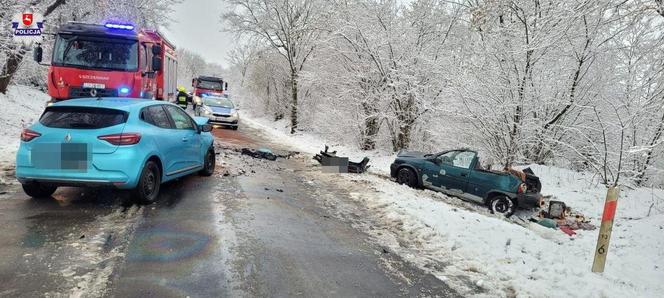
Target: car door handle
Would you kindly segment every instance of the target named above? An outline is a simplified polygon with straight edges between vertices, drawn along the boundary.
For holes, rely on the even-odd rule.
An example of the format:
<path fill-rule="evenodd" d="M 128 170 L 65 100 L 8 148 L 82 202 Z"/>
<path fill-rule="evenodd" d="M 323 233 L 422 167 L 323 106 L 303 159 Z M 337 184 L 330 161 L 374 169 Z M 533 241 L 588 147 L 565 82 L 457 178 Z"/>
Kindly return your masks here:
<path fill-rule="evenodd" d="M 187 137 L 183 137 L 182 140 L 182 142 L 188 142 L 189 140 L 189 138 Z"/>
<path fill-rule="evenodd" d="M 465 177 L 467 176 L 467 173 L 461 173 L 460 176 Z"/>

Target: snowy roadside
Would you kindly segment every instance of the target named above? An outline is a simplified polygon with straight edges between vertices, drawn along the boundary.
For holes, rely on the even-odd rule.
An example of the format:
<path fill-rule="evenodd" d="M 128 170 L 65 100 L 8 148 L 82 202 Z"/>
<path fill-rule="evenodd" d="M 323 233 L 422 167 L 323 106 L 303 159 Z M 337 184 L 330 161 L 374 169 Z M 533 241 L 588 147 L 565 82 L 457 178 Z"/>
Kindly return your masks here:
<path fill-rule="evenodd" d="M 0 101 L 3 105 L 3 110 L 0 114 L 0 126 L 3 126 L 0 130 L 0 162 L 0 184 L 14 182 L 13 175 L 16 151 L 20 143 L 20 134 L 23 128 L 27 127 L 37 120 L 44 108 L 46 102 L 51 98 L 46 94 L 33 88 L 24 86 L 10 86 L 7 94 L 0 94 Z"/>
<path fill-rule="evenodd" d="M 664 290 L 664 228 L 664 191 L 660 189 L 623 189 L 621 196 L 605 274 L 592 274 L 590 270 L 598 231 L 577 231 L 577 235 L 570 237 L 558 230 L 549 229 L 530 222 L 515 224 L 512 220 L 490 215 L 485 208 L 429 191 L 414 190 L 385 179 L 394 156 L 390 154 L 354 150 L 328 143 L 341 154 L 358 160 L 365 155 L 371 158 L 371 175 L 325 175 L 351 190 L 355 189 L 352 199 L 368 208 L 367 216 L 381 228 L 371 227 L 367 231 L 404 258 L 424 268 L 457 288 L 460 293 L 478 296 L 517 296 L 521 297 L 542 296 L 548 297 L 557 296 L 591 297 L 656 296 Z M 594 183 L 592 175 L 551 167 L 534 165 L 530 166 L 543 181 L 543 194 L 555 196 L 590 218 L 593 224 L 598 225 L 606 189 Z M 322 149 L 324 141 L 314 136 L 303 134 L 289 135 L 283 123 L 272 123 L 263 119 L 252 119 L 245 116 L 242 123 L 264 130 L 268 136 L 295 149 L 312 155 Z M 467 288 L 468 282 L 459 282 L 459 276 L 466 276 L 480 290 Z M 386 230 L 395 239 L 385 236 Z"/>

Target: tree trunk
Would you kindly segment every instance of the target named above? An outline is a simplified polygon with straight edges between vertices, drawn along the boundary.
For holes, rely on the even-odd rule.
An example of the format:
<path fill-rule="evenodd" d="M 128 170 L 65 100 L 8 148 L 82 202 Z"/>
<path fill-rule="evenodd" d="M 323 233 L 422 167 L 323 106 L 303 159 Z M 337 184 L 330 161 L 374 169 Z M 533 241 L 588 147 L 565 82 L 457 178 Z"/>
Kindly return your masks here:
<path fill-rule="evenodd" d="M 413 122 L 400 122 L 398 127 L 396 135 L 393 134 L 393 152 L 397 152 L 402 149 L 408 149 L 410 145 L 413 125 Z"/>
<path fill-rule="evenodd" d="M 21 47 L 17 50 L 11 50 L 11 49 L 7 51 L 7 60 L 0 73 L 0 93 L 6 94 L 9 85 L 12 81 L 13 77 L 18 69 L 23 58 L 26 52 L 25 47 Z"/>
<path fill-rule="evenodd" d="M 648 144 L 651 148 L 646 154 L 644 162 L 640 168 L 635 178 L 635 182 L 637 186 L 642 186 L 643 182 L 645 182 L 645 175 L 652 161 L 653 153 L 655 144 L 659 141 L 662 136 L 664 132 L 664 114 L 658 126 L 652 139 Z"/>
<path fill-rule="evenodd" d="M 365 121 L 365 125 L 364 129 L 362 133 L 362 150 L 374 150 L 376 146 L 376 137 L 379 131 L 379 123 L 378 118 L 374 116 L 369 116 Z"/>
<path fill-rule="evenodd" d="M 12 80 L 22 61 L 27 50 L 23 45 L 17 51 L 11 48 L 6 51 L 7 60 L 0 73 L 0 93 L 5 94 Z M 49 15 L 54 12 L 57 8 L 66 3 L 66 0 L 57 0 L 49 5 L 46 9 L 43 15 L 45 17 Z"/>
<path fill-rule="evenodd" d="M 298 124 L 298 101 L 297 70 L 291 70 L 291 96 L 292 100 L 291 105 L 291 129 L 290 133 L 293 134 L 296 132 Z"/>

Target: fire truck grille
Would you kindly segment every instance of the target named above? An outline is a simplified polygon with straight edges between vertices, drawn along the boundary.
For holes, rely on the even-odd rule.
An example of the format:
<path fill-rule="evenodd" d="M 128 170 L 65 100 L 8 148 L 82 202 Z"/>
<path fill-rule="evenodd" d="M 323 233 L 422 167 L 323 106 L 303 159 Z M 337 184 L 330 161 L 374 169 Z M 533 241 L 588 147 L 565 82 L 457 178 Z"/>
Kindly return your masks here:
<path fill-rule="evenodd" d="M 103 89 L 83 88 L 70 88 L 70 98 L 74 98 L 97 97 L 117 97 L 117 90 L 113 89 Z"/>

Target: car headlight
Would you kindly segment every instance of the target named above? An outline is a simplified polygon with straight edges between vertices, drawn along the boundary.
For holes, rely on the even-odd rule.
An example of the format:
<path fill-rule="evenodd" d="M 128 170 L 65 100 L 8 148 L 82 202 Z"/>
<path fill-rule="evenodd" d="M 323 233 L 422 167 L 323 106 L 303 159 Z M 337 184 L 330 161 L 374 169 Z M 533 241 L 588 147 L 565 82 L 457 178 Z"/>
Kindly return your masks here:
<path fill-rule="evenodd" d="M 212 113 L 212 112 L 207 106 L 203 106 L 202 109 L 204 114 L 207 115 L 211 115 Z"/>
<path fill-rule="evenodd" d="M 232 117 L 238 117 L 239 115 L 237 111 L 235 109 L 231 114 Z"/>

